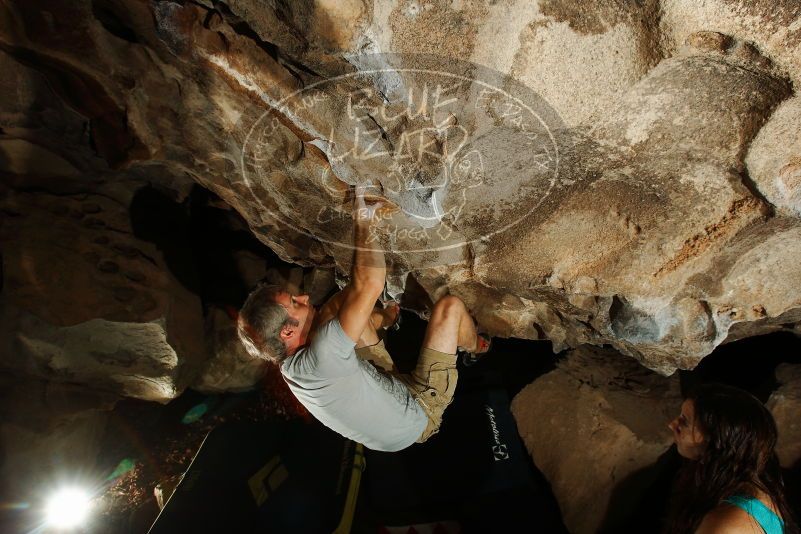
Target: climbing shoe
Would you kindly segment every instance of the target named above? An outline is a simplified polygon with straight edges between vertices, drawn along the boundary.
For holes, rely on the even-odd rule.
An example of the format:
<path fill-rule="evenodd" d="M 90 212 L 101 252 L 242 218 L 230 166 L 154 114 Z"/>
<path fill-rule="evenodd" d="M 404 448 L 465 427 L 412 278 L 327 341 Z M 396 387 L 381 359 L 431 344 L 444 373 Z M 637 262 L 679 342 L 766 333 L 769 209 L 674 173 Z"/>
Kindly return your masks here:
<path fill-rule="evenodd" d="M 475 352 L 470 352 L 460 347 L 457 348 L 457 353 L 463 365 L 468 367 L 473 365 L 479 361 L 491 348 L 492 341 L 488 334 L 480 333 L 477 335 L 478 339 L 478 345 Z"/>

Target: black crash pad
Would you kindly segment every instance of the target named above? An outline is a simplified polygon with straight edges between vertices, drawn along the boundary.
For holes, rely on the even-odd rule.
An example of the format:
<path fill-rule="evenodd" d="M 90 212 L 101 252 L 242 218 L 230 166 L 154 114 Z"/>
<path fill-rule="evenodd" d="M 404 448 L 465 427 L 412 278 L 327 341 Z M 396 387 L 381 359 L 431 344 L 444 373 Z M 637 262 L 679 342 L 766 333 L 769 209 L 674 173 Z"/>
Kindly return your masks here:
<path fill-rule="evenodd" d="M 265 423 L 241 422 L 226 422 L 208 434 L 179 485 L 150 529 L 150 534 L 173 534 L 177 532 L 334 532 L 342 515 L 351 474 L 355 444 L 315 422 L 277 420 Z"/>
<path fill-rule="evenodd" d="M 458 522 L 465 532 L 525 531 L 530 532 L 565 532 L 555 500 L 545 479 L 534 467 L 520 439 L 510 410 L 507 392 L 502 388 L 457 391 L 453 403 L 447 408 L 440 432 L 426 442 L 397 453 L 366 451 L 366 469 L 363 476 L 357 516 L 362 524 L 375 521 L 384 526 L 395 526 L 442 522 Z"/>

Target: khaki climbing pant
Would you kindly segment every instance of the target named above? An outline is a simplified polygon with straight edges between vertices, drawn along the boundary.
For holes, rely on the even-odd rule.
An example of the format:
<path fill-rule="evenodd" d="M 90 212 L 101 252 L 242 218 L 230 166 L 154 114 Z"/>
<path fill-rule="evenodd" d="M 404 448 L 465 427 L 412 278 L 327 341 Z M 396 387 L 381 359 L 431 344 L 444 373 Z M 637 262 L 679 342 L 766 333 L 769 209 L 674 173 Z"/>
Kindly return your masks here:
<path fill-rule="evenodd" d="M 456 368 L 457 356 L 427 348 L 422 348 L 415 368 L 410 374 L 393 373 L 393 362 L 382 340 L 377 344 L 355 349 L 358 358 L 369 361 L 379 369 L 392 374 L 407 386 L 413 396 L 426 414 L 429 420 L 426 428 L 417 442 L 422 443 L 438 432 L 442 422 L 443 413 L 452 401 L 457 382 L 458 374 Z"/>

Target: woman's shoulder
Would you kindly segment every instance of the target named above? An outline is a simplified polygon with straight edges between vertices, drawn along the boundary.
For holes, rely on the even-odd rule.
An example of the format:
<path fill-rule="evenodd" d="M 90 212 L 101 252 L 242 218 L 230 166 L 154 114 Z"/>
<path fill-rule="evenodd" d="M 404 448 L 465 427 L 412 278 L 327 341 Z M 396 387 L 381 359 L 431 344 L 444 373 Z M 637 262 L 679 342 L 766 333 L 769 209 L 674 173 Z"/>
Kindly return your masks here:
<path fill-rule="evenodd" d="M 728 504 L 722 504 L 705 515 L 701 523 L 696 531 L 696 534 L 721 534 L 725 533 L 736 534 L 748 534 L 761 533 L 762 529 L 752 516 L 740 507 Z"/>
<path fill-rule="evenodd" d="M 696 533 L 698 534 L 739 533 L 763 533 L 763 529 L 753 516 L 740 506 L 730 503 L 723 503 L 705 515 Z M 773 513 L 777 515 L 777 510 L 771 499 L 765 493 L 755 490 L 756 496 L 747 498 L 757 500 Z"/>

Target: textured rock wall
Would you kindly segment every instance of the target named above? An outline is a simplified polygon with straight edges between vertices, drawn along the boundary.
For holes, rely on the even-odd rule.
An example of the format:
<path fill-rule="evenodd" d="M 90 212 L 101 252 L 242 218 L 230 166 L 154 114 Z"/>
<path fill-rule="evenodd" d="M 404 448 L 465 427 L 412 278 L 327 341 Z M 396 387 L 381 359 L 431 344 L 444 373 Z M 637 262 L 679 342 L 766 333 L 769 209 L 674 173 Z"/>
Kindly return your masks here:
<path fill-rule="evenodd" d="M 801 467 L 801 423 L 798 416 L 801 411 L 801 365 L 783 364 L 776 369 L 776 376 L 779 383 L 779 388 L 773 392 L 767 403 L 768 407 L 772 413 L 779 429 L 778 441 L 776 450 L 782 467 L 788 469 Z"/>
<path fill-rule="evenodd" d="M 375 1 L 319 2 L 87 0 L 69 1 L 5 2 L 0 9 L 0 58 L 4 72 L 0 110 L 0 169 L 8 186 L 70 193 L 128 181 L 156 183 L 181 195 L 189 179 L 210 189 L 239 211 L 256 235 L 287 260 L 306 265 L 334 265 L 346 272 L 350 253 L 350 188 L 367 180 L 398 209 L 380 237 L 391 262 L 390 292 L 397 294 L 412 279 L 433 298 L 447 291 L 462 296 L 491 334 L 553 340 L 556 350 L 585 343 L 609 344 L 664 374 L 693 366 L 722 342 L 781 329 L 796 330 L 801 319 L 798 108 L 795 86 L 801 76 L 801 15 L 796 2 L 671 0 L 570 2 L 557 0 L 480 2 Z M 99 309 L 94 318 L 108 320 L 109 314 Z"/>
<path fill-rule="evenodd" d="M 0 300 L 0 370 L 58 382 L 67 382 L 122 395 L 165 402 L 179 394 L 194 378 L 198 366 L 206 357 L 202 337 L 202 318 L 199 299 L 182 286 L 168 270 L 162 253 L 154 245 L 134 237 L 126 204 L 103 194 L 54 194 L 6 191 L 0 205 L 5 217 L 0 232 L 3 245 L 3 291 Z"/>
<path fill-rule="evenodd" d="M 681 398 L 678 377 L 664 378 L 639 366 L 635 362 L 622 360 L 609 350 L 585 347 L 570 352 L 554 371 L 540 377 L 521 391 L 511 403 L 519 431 L 534 462 L 547 478 L 560 505 L 565 524 L 571 533 L 619 532 L 637 510 L 642 493 L 654 482 L 653 465 L 673 442 L 666 424 L 680 412 Z"/>

